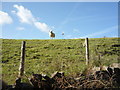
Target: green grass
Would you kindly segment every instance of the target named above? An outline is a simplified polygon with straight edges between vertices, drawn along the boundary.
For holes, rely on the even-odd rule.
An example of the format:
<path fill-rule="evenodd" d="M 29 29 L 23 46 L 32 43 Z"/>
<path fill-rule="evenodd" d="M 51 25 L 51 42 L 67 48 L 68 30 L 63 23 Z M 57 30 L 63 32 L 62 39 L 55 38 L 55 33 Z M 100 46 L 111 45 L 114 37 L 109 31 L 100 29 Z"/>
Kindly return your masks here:
<path fill-rule="evenodd" d="M 58 71 L 64 71 L 66 76 L 75 76 L 85 70 L 86 67 L 85 62 L 85 47 L 83 47 L 84 39 L 63 39 L 59 40 L 55 39 L 53 40 L 25 40 L 23 41 L 26 41 L 26 49 L 25 68 L 25 74 L 29 77 L 31 76 L 32 72 L 37 73 L 41 73 L 46 74 L 50 76 L 53 72 Z M 93 38 L 89 39 L 90 53 L 90 61 L 94 66 L 105 65 L 109 65 L 113 63 L 118 62 L 118 57 L 120 52 L 118 46 L 117 48 L 117 44 L 119 46 L 118 42 L 118 38 L 100 38 L 92 39 Z M 2 78 L 9 84 L 13 84 L 18 75 L 18 70 L 20 62 L 21 48 L 21 43 L 23 40 L 19 40 L 7 39 L 3 39 L 2 42 Z M 23 80 L 24 81 L 28 81 L 25 76 Z M 100 59 L 97 57 L 100 56 Z"/>

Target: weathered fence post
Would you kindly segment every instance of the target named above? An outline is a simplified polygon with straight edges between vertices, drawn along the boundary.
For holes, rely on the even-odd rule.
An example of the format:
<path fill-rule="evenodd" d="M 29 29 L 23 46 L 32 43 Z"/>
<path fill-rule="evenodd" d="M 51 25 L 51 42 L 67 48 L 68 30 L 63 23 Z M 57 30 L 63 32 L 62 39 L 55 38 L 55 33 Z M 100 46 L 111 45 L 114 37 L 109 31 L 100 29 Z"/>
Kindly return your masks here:
<path fill-rule="evenodd" d="M 86 52 L 86 65 L 90 64 L 89 63 L 89 45 L 88 38 L 85 39 Z"/>
<path fill-rule="evenodd" d="M 24 68 L 25 56 L 25 43 L 27 42 L 23 41 L 22 40 L 21 53 L 21 57 L 19 69 L 19 77 L 22 77 L 24 73 Z"/>

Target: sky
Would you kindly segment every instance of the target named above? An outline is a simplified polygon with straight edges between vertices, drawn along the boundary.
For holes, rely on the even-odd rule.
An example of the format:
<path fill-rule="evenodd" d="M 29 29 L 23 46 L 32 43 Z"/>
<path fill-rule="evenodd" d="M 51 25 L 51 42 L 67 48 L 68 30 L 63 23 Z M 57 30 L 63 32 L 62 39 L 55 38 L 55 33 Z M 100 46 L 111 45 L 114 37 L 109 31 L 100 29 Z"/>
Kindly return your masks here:
<path fill-rule="evenodd" d="M 2 34 L 0 37 L 6 39 L 50 39 L 49 35 L 49 31 L 52 30 L 55 34 L 55 39 L 70 39 L 87 38 L 85 37 L 92 38 L 112 37 L 117 37 L 118 35 L 118 3 L 116 2 L 2 2 L 2 10 L 0 10 L 0 24 L 2 28 Z M 61 34 L 64 33 L 64 35 Z"/>

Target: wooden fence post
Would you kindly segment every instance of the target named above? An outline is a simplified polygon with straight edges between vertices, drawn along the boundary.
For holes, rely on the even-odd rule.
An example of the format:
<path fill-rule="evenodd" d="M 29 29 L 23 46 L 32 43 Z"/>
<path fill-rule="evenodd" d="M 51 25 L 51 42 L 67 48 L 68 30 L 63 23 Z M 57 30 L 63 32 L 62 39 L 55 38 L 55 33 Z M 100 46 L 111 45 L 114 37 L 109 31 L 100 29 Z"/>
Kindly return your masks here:
<path fill-rule="evenodd" d="M 89 63 L 89 45 L 88 38 L 85 39 L 86 52 L 86 65 L 90 64 Z"/>
<path fill-rule="evenodd" d="M 21 57 L 19 69 L 19 77 L 22 77 L 24 73 L 24 68 L 25 56 L 25 43 L 27 42 L 23 41 L 22 40 L 21 53 Z"/>

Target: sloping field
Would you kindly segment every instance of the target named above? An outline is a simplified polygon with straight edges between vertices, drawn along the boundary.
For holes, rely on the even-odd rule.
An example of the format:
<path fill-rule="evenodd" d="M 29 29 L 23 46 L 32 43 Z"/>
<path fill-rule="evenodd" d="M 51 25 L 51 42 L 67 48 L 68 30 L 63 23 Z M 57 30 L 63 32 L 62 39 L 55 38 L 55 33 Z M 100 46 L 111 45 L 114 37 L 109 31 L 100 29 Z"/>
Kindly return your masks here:
<path fill-rule="evenodd" d="M 56 40 L 58 39 L 50 40 L 17 40 L 7 39 L 3 39 L 2 42 L 2 76 L 3 80 L 7 82 L 9 84 L 13 84 L 15 80 L 18 75 L 18 71 L 20 62 L 21 48 L 21 43 L 22 41 L 26 41 L 26 49 L 25 68 L 25 75 L 28 77 L 30 77 L 33 71 L 34 73 L 47 74 L 49 77 L 53 72 L 57 71 L 61 71 L 65 72 L 65 75 L 73 76 L 77 76 L 80 72 L 83 72 L 86 67 L 85 62 L 85 47 L 83 47 L 84 39 L 62 39 Z M 92 39 L 93 38 L 89 39 L 90 55 L 90 62 L 91 62 L 93 66 L 107 65 L 111 65 L 113 63 L 117 63 L 119 58 L 120 49 L 120 45 L 118 42 L 118 38 L 100 38 Z M 23 81 L 29 81 L 25 78 L 27 77 L 24 77 Z"/>

